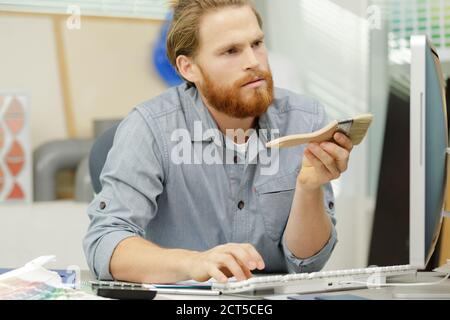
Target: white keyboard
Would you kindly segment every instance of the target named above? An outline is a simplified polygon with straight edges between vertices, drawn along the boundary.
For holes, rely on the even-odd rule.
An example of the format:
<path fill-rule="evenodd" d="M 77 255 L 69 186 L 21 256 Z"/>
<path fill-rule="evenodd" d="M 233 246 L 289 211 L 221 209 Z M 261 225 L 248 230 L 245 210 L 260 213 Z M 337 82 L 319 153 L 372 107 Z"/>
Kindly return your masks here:
<path fill-rule="evenodd" d="M 243 281 L 229 282 L 224 284 L 216 283 L 212 284 L 212 289 L 226 294 L 235 293 L 246 293 L 258 295 L 298 293 L 303 293 L 322 292 L 340 290 L 363 288 L 371 284 L 373 285 L 386 283 L 386 279 L 390 277 L 411 274 L 416 274 L 417 268 L 407 265 L 395 265 L 397 266 L 376 267 L 342 270 L 280 275 L 258 276 Z"/>

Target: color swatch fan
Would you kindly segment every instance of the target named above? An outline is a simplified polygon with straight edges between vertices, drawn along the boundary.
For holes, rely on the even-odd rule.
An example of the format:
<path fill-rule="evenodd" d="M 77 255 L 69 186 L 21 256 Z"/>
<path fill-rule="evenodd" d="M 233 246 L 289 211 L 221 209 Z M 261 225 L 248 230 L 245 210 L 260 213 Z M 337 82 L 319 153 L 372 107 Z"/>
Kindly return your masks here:
<path fill-rule="evenodd" d="M 26 96 L 22 95 L 12 95 L 4 94 L 0 96 L 0 200 L 2 203 L 9 202 L 32 202 L 32 178 L 31 155 L 31 150 L 29 134 L 29 117 L 28 100 Z"/>

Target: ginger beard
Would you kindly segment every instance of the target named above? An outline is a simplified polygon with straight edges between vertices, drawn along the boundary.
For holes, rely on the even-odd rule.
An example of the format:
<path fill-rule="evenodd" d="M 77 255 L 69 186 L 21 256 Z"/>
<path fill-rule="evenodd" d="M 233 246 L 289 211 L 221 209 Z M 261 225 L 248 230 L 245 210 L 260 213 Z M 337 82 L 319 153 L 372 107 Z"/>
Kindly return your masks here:
<path fill-rule="evenodd" d="M 226 87 L 220 86 L 215 82 L 200 68 L 203 78 L 203 82 L 200 88 L 209 105 L 218 111 L 231 117 L 241 119 L 252 117 L 258 117 L 265 113 L 273 101 L 273 81 L 271 71 L 264 71 L 260 70 L 251 72 L 245 77 L 234 82 L 231 87 Z M 265 83 L 256 88 L 248 88 L 243 86 L 256 78 L 264 79 Z"/>

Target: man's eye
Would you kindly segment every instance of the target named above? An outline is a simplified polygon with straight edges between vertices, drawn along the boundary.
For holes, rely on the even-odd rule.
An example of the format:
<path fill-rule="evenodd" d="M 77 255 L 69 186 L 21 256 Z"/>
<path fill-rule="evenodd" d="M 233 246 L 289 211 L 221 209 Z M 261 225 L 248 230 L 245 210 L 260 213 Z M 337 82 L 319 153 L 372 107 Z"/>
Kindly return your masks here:
<path fill-rule="evenodd" d="M 235 49 L 230 49 L 226 51 L 225 54 L 230 55 L 237 53 L 237 50 Z"/>
<path fill-rule="evenodd" d="M 259 40 L 261 41 L 256 41 L 253 46 L 256 47 L 258 47 L 262 45 L 263 41 Z"/>

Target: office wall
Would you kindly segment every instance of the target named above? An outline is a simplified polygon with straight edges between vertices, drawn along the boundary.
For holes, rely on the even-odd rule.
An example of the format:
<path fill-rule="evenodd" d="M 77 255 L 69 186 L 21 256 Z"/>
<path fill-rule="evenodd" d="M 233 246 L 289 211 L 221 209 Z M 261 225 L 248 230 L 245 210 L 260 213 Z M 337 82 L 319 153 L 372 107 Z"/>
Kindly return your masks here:
<path fill-rule="evenodd" d="M 33 146 L 37 146 L 48 140 L 65 138 L 66 134 L 66 128 L 63 111 L 63 105 L 54 37 L 52 20 L 44 16 L 18 15 L 11 15 L 0 12 L 0 91 L 15 91 L 26 92 L 31 97 L 31 141 Z"/>
<path fill-rule="evenodd" d="M 158 36 L 161 22 L 127 19 L 81 17 L 81 30 L 67 30 L 65 16 L 59 17 L 55 23 L 55 16 L 0 12 L 0 37 L 1 41 L 0 64 L 0 91 L 18 90 L 29 93 L 31 98 L 31 139 L 33 148 L 51 140 L 67 138 L 69 134 L 65 108 L 70 107 L 73 115 L 71 119 L 75 137 L 88 137 L 92 135 L 92 120 L 97 119 L 122 118 L 138 103 L 155 96 L 165 90 L 166 86 L 155 72 L 151 63 L 152 47 Z M 60 28 L 55 34 L 55 28 Z"/>
<path fill-rule="evenodd" d="M 77 135 L 83 137 L 91 136 L 92 130 L 92 119 L 99 119 L 120 118 L 126 115 L 136 104 L 162 93 L 166 87 L 162 80 L 158 77 L 151 61 L 153 46 L 159 34 L 161 23 L 154 21 L 105 19 L 97 18 L 87 18 L 82 21 L 82 26 L 80 30 L 69 30 L 62 25 L 65 52 L 67 56 L 67 72 L 69 79 Z"/>

